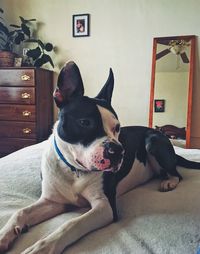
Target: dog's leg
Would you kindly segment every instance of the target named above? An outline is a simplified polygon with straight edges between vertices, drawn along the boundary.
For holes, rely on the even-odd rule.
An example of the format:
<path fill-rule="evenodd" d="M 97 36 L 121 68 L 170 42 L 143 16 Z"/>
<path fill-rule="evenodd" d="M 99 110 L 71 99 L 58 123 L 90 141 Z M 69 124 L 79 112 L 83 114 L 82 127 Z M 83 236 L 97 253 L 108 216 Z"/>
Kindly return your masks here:
<path fill-rule="evenodd" d="M 48 219 L 59 214 L 64 212 L 65 211 L 65 207 L 63 204 L 59 204 L 48 200 L 43 198 L 41 198 L 35 203 L 29 206 L 18 211 L 11 217 L 7 223 L 0 231 L 0 253 L 5 253 L 6 250 L 11 246 L 15 239 L 19 237 L 21 233 L 26 232 L 30 226 L 32 226 Z"/>
<path fill-rule="evenodd" d="M 161 173 L 161 177 L 162 179 L 160 187 L 160 191 L 167 192 L 165 191 L 170 191 L 176 188 L 182 178 L 181 176 L 176 169 L 176 163 L 177 165 L 176 156 L 173 147 L 167 137 L 153 133 L 153 135 L 149 135 L 146 139 L 146 149 L 149 154 L 154 157 L 159 169 Z"/>
<path fill-rule="evenodd" d="M 162 179 L 160 186 L 160 191 L 164 192 L 173 190 L 174 189 L 178 186 L 179 183 L 182 178 L 180 174 L 178 172 L 176 168 L 176 157 L 174 152 L 167 150 L 163 151 L 162 147 L 161 150 L 159 154 L 155 156 L 161 167 L 161 176 Z M 163 176 L 164 174 L 164 177 L 162 177 Z"/>
<path fill-rule="evenodd" d="M 182 178 L 178 172 L 177 173 L 176 167 L 171 170 L 161 172 L 161 178 L 160 191 L 163 192 L 170 191 L 176 188 Z"/>
<path fill-rule="evenodd" d="M 95 199 L 91 204 L 91 208 L 89 211 L 82 215 L 67 222 L 63 225 L 59 227 L 56 231 L 52 233 L 47 237 L 40 240 L 30 247 L 21 254 L 60 254 L 65 248 L 83 236 L 92 231 L 99 228 L 104 226 L 112 222 L 113 218 L 112 210 L 110 204 L 106 198 Z"/>

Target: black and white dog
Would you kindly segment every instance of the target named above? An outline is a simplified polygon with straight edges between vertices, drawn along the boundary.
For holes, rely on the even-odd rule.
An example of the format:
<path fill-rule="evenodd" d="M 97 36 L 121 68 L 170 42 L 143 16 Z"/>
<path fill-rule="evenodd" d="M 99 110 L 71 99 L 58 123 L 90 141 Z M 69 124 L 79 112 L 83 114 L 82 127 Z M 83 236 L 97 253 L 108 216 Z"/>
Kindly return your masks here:
<path fill-rule="evenodd" d="M 58 78 L 58 86 L 54 93 L 55 102 L 60 109 L 59 119 L 56 123 L 52 134 L 49 139 L 49 145 L 44 152 L 42 160 L 42 195 L 36 203 L 19 211 L 11 217 L 8 222 L 0 232 L 0 253 L 5 253 L 17 238 L 30 227 L 59 214 L 67 212 L 67 205 L 74 205 L 78 207 L 90 206 L 90 210 L 82 215 L 64 224 L 48 236 L 40 240 L 23 252 L 23 254 L 59 254 L 68 246 L 89 232 L 109 224 L 113 221 L 117 221 L 116 197 L 145 182 L 150 179 L 156 174 L 162 177 L 160 191 L 167 191 L 173 190 L 182 178 L 176 169 L 177 165 L 194 168 L 200 168 L 200 163 L 189 161 L 175 154 L 173 147 L 167 137 L 155 130 L 144 127 L 124 127 L 120 129 L 120 124 L 116 113 L 111 105 L 111 100 L 114 82 L 113 74 L 111 70 L 107 81 L 97 97 L 91 98 L 84 96 L 84 88 L 79 70 L 75 63 L 69 62 L 61 71 Z"/>

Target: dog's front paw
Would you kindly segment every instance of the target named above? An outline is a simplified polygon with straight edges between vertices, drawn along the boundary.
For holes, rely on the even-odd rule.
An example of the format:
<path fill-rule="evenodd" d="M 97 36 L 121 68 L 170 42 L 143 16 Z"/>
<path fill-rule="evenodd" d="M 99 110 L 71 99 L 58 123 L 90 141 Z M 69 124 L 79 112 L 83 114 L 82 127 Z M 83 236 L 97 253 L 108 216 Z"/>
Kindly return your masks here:
<path fill-rule="evenodd" d="M 13 243 L 16 238 L 17 238 L 17 234 L 15 232 L 15 228 L 13 229 L 9 227 L 5 227 L 0 230 L 0 254 L 5 253 L 6 253 Z"/>
<path fill-rule="evenodd" d="M 4 235 L 5 236 L 0 235 L 0 254 L 6 253 L 6 252 L 9 248 L 11 243 L 9 238 Z"/>
<path fill-rule="evenodd" d="M 7 249 L 8 251 L 9 246 L 8 242 L 3 240 L 0 240 L 0 254 L 6 253 Z"/>
<path fill-rule="evenodd" d="M 54 241 L 50 241 L 46 238 L 42 239 L 38 241 L 33 245 L 31 246 L 21 253 L 22 254 L 57 254 L 61 253 L 57 250 L 56 245 Z"/>

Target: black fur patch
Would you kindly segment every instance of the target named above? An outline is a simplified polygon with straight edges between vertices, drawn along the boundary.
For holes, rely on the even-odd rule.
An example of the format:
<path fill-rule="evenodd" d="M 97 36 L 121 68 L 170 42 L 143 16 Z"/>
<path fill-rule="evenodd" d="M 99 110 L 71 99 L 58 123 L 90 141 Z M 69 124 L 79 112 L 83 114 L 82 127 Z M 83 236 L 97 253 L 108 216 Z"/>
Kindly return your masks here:
<path fill-rule="evenodd" d="M 80 143 L 86 146 L 92 143 L 95 139 L 100 138 L 106 135 L 103 126 L 101 115 L 98 109 L 97 104 L 109 110 L 117 117 L 116 113 L 108 103 L 104 100 L 96 99 L 92 99 L 88 97 L 84 96 L 80 96 L 75 99 L 71 100 L 68 104 L 61 109 L 59 116 L 58 133 L 61 139 L 72 144 Z M 88 124 L 84 126 L 84 120 Z M 82 125 L 81 120 L 83 123 Z"/>
<path fill-rule="evenodd" d="M 96 139 L 102 137 L 106 135 L 103 128 L 103 125 L 100 113 L 94 101 L 87 97 L 83 96 L 72 100 L 65 106 L 61 110 L 59 116 L 58 133 L 61 138 L 65 141 L 71 143 L 71 144 L 80 143 L 86 146 L 93 142 Z M 84 126 L 84 122 L 86 123 Z"/>

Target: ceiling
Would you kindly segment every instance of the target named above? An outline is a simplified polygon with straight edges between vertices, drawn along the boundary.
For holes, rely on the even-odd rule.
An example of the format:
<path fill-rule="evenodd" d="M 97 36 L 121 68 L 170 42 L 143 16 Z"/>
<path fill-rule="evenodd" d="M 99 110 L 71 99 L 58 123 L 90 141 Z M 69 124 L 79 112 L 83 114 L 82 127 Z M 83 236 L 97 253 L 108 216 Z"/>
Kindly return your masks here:
<path fill-rule="evenodd" d="M 189 63 L 183 63 L 182 59 L 181 59 L 180 55 L 176 55 L 170 52 L 170 53 L 157 60 L 156 61 L 156 72 L 185 72 L 189 71 Z M 157 43 L 157 49 L 156 53 L 158 53 L 164 50 L 165 49 L 170 48 L 166 45 L 164 45 Z M 191 46 L 187 47 L 185 51 L 189 59 L 190 53 L 190 47 Z"/>

